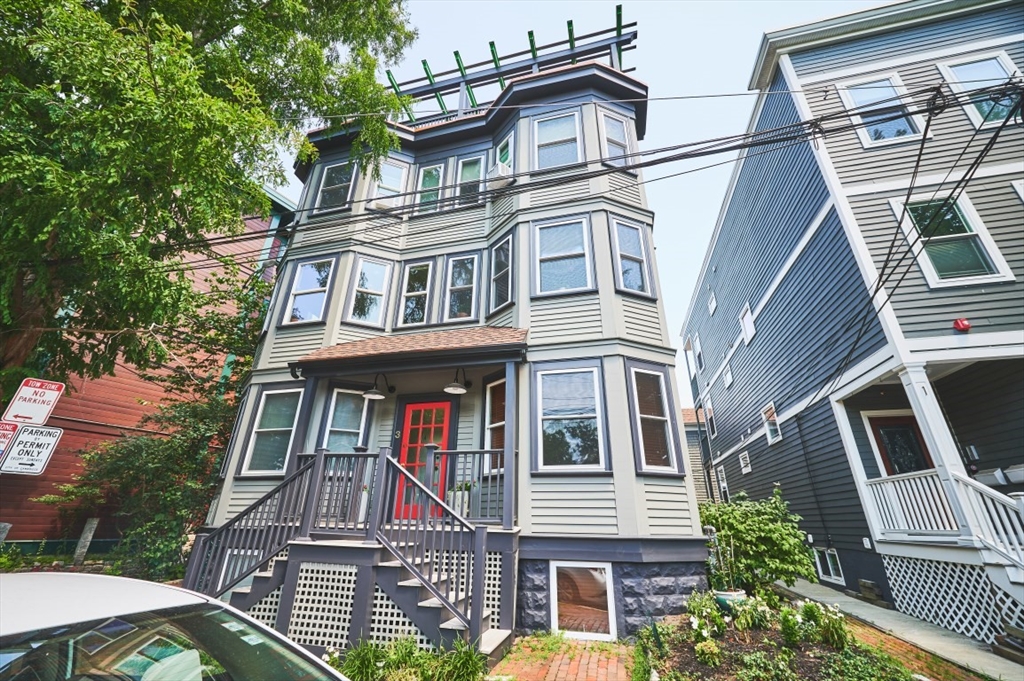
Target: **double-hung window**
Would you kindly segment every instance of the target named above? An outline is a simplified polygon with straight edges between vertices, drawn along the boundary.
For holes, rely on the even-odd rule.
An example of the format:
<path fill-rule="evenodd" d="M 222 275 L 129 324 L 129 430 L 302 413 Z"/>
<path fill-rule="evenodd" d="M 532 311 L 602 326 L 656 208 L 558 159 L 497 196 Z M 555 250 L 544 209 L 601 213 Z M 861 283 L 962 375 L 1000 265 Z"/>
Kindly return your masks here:
<path fill-rule="evenodd" d="M 950 88 L 963 99 L 969 99 L 963 103 L 965 111 L 976 128 L 985 127 L 997 127 L 1006 119 L 1020 95 L 1015 96 L 1009 92 L 1003 92 L 1001 87 L 1009 83 L 1012 75 L 1019 76 L 1020 72 L 1006 53 L 1001 51 L 978 58 L 946 63 L 939 66 Z"/>
<path fill-rule="evenodd" d="M 420 170 L 417 188 L 417 201 L 419 212 L 430 212 L 439 210 L 442 196 L 442 183 L 444 172 L 444 164 L 437 164 L 423 167 Z"/>
<path fill-rule="evenodd" d="M 325 303 L 334 263 L 333 259 L 302 263 L 298 265 L 290 293 L 286 323 L 293 323 L 319 321 L 323 319 Z"/>
<path fill-rule="evenodd" d="M 588 231 L 586 222 L 581 219 L 571 222 L 536 226 L 538 260 L 536 289 L 538 293 L 550 293 L 592 289 Z"/>
<path fill-rule="evenodd" d="M 717 436 L 717 427 L 715 418 L 713 405 L 709 394 L 703 401 L 704 405 L 703 409 L 705 421 L 708 431 L 709 437 L 713 439 Z"/>
<path fill-rule="evenodd" d="M 1014 275 L 966 195 L 962 194 L 954 203 L 939 198 L 906 203 L 906 215 L 901 227 L 928 283 L 931 288 L 997 281 L 1013 281 Z M 896 198 L 889 202 L 897 218 L 903 214 L 903 204 Z"/>
<path fill-rule="evenodd" d="M 695 334 L 692 340 L 691 346 L 694 358 L 694 362 L 697 370 L 703 372 L 705 365 L 699 336 Z"/>
<path fill-rule="evenodd" d="M 537 371 L 537 404 L 539 409 L 540 435 L 540 468 L 602 469 L 604 465 L 604 450 L 600 411 L 598 372 L 596 368 Z"/>
<path fill-rule="evenodd" d="M 472 255 L 452 257 L 448 259 L 445 293 L 445 321 L 471 318 L 475 316 L 476 304 L 476 287 L 477 255 Z"/>
<path fill-rule="evenodd" d="M 458 167 L 458 204 L 466 205 L 480 201 L 480 193 L 482 188 L 484 160 L 482 156 L 460 160 Z"/>
<path fill-rule="evenodd" d="M 405 326 L 418 325 L 426 323 L 429 309 L 429 299 L 432 281 L 432 262 L 419 262 L 405 265 L 403 276 L 399 326 Z"/>
<path fill-rule="evenodd" d="M 484 441 L 484 449 L 503 450 L 505 446 L 506 430 L 505 412 L 506 406 L 506 382 L 504 378 L 488 384 L 486 388 L 486 393 Z M 493 453 L 488 460 L 489 472 L 495 472 L 503 468 L 503 453 Z"/>
<path fill-rule="evenodd" d="M 651 293 L 647 271 L 646 256 L 642 231 L 639 227 L 615 220 L 616 249 L 618 258 L 618 268 L 619 282 L 622 289 L 647 294 Z"/>
<path fill-rule="evenodd" d="M 510 171 L 514 171 L 514 140 L 512 132 L 499 143 L 495 149 L 495 163 L 508 167 Z"/>
<path fill-rule="evenodd" d="M 627 164 L 628 145 L 626 124 L 624 120 L 607 114 L 603 114 L 604 134 L 604 162 L 612 165 L 621 167 Z"/>
<path fill-rule="evenodd" d="M 575 112 L 535 120 L 536 158 L 535 167 L 539 170 L 581 162 L 578 118 Z"/>
<path fill-rule="evenodd" d="M 353 175 L 352 165 L 348 162 L 326 166 L 317 198 L 316 211 L 322 211 L 340 208 L 348 204 L 352 185 Z"/>
<path fill-rule="evenodd" d="M 770 403 L 762 409 L 761 415 L 765 430 L 766 438 L 770 445 L 782 439 L 781 428 L 778 419 L 774 403 Z"/>
<path fill-rule="evenodd" d="M 843 85 L 838 88 L 841 97 L 850 114 L 851 121 L 857 126 L 856 130 L 863 146 L 868 147 L 900 142 L 919 137 L 923 129 L 923 124 L 918 116 L 914 115 L 907 102 L 908 95 L 898 76 L 894 73 L 892 76 Z"/>
<path fill-rule="evenodd" d="M 638 441 L 640 448 L 640 460 L 642 470 L 676 470 L 676 457 L 673 434 L 669 418 L 670 410 L 664 373 L 644 370 L 633 367 L 631 373 Z"/>
<path fill-rule="evenodd" d="M 355 447 L 361 444 L 367 423 L 369 401 L 364 398 L 361 392 L 341 389 L 336 389 L 333 393 L 330 406 L 328 426 L 324 438 L 323 447 L 334 453 L 352 453 Z"/>
<path fill-rule="evenodd" d="M 348 320 L 378 326 L 383 325 L 383 314 L 386 307 L 387 285 L 390 275 L 390 263 L 383 262 L 361 257 L 356 260 L 355 277 L 351 306 Z"/>
<path fill-rule="evenodd" d="M 302 389 L 296 389 L 267 391 L 262 393 L 248 452 L 245 469 L 246 473 L 280 473 L 284 471 L 292 441 Z"/>
<path fill-rule="evenodd" d="M 403 192 L 405 172 L 403 166 L 388 161 L 381 164 L 379 181 L 377 182 L 375 195 L 376 201 L 373 202 L 375 206 L 385 207 L 401 205 L 402 201 L 399 195 Z"/>
<path fill-rule="evenodd" d="M 490 308 L 492 312 L 501 308 L 511 302 L 512 240 L 510 235 L 492 247 L 490 254 Z"/>

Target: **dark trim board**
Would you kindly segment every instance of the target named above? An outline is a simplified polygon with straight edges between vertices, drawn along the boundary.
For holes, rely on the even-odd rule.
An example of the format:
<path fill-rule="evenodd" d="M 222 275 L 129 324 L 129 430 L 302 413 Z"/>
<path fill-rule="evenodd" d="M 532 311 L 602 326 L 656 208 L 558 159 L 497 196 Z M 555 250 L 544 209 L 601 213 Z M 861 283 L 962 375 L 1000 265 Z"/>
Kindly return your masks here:
<path fill-rule="evenodd" d="M 671 562 L 704 562 L 707 558 L 706 537 L 668 538 L 631 538 L 596 536 L 575 537 L 524 535 L 519 538 L 519 559 L 532 560 L 564 560 L 644 563 Z"/>

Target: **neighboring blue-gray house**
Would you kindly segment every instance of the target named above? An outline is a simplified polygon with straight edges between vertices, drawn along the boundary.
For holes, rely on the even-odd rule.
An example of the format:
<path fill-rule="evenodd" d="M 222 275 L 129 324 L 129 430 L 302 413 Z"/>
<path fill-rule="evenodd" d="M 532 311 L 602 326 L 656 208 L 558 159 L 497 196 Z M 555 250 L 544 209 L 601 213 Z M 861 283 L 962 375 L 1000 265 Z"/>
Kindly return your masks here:
<path fill-rule="evenodd" d="M 823 584 L 883 598 L 901 611 L 990 643 L 1007 622 L 1024 625 L 1024 361 L 1024 135 L 1020 122 L 1021 73 L 1024 68 L 1024 13 L 1019 0 L 913 0 L 766 34 L 750 82 L 759 95 L 749 129 L 780 136 L 796 124 L 815 133 L 813 140 L 779 141 L 768 154 L 763 146 L 747 152 L 734 172 L 683 328 L 694 397 L 707 429 L 714 493 L 720 499 L 741 491 L 764 498 L 778 482 L 793 511 L 801 515 Z"/>

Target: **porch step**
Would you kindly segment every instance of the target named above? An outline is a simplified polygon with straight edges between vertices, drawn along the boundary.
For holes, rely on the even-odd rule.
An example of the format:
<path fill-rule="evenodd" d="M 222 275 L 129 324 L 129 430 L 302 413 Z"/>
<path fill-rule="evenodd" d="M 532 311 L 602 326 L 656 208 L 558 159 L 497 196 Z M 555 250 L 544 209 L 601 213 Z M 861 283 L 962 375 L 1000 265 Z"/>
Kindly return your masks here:
<path fill-rule="evenodd" d="M 493 668 L 501 659 L 509 649 L 513 642 L 513 635 L 511 630 L 501 629 L 488 629 L 481 635 L 480 644 L 480 652 L 488 658 L 488 668 Z"/>
<path fill-rule="evenodd" d="M 452 618 L 440 624 L 439 628 L 448 630 L 459 631 L 467 631 L 469 627 L 456 617 L 452 617 Z M 489 623 L 491 612 L 490 610 L 484 610 L 482 618 L 485 624 Z"/>
<path fill-rule="evenodd" d="M 997 634 L 995 643 L 991 646 L 994 653 L 1017 664 L 1024 665 L 1024 648 L 1022 648 L 1020 643 L 1009 637 Z"/>

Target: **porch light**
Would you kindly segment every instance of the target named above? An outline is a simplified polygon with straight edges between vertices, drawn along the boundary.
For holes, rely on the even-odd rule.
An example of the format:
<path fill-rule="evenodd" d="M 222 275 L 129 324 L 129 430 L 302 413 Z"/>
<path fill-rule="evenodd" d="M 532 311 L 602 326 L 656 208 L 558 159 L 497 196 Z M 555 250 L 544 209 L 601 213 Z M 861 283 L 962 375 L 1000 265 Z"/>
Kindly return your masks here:
<path fill-rule="evenodd" d="M 464 395 L 472 386 L 472 382 L 466 379 L 465 369 L 461 367 L 456 370 L 456 373 L 453 382 L 446 385 L 443 389 L 445 393 L 456 395 Z M 461 384 L 458 380 L 460 370 L 462 373 L 463 381 Z"/>
<path fill-rule="evenodd" d="M 396 387 L 389 384 L 385 374 L 379 373 L 375 375 L 373 387 L 363 392 L 363 396 L 365 399 L 376 400 L 382 400 L 386 397 L 384 393 L 378 389 L 378 378 L 383 377 L 388 394 L 392 394 L 396 392 Z"/>

